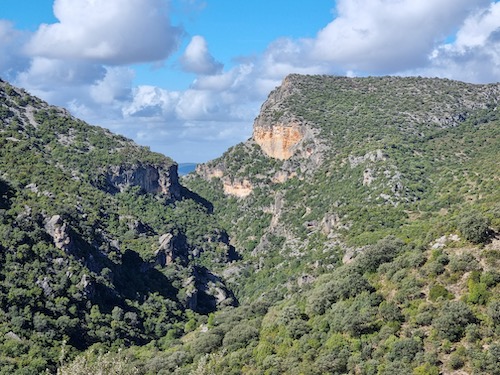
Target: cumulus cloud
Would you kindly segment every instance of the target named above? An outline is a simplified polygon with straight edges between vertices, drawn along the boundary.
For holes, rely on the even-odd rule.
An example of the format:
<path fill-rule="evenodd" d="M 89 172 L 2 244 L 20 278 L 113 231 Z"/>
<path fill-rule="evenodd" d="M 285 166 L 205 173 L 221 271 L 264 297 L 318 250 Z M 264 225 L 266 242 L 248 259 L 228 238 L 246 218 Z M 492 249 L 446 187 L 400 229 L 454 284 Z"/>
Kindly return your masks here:
<path fill-rule="evenodd" d="M 458 32 L 454 46 L 458 50 L 463 51 L 468 48 L 483 47 L 489 43 L 498 43 L 500 28 L 500 3 L 493 3 L 486 9 L 481 9 L 468 17 Z"/>
<path fill-rule="evenodd" d="M 90 95 L 95 102 L 98 103 L 108 105 L 128 100 L 131 96 L 131 87 L 134 76 L 134 72 L 132 69 L 125 67 L 106 67 L 106 75 L 102 79 L 97 81 L 90 89 Z"/>
<path fill-rule="evenodd" d="M 429 56 L 429 64 L 418 69 L 408 72 L 412 74 L 417 74 L 431 76 L 437 76 L 479 83 L 485 83 L 495 81 L 500 81 L 500 3 L 490 3 L 489 6 L 471 13 L 459 27 L 454 41 L 437 46 Z"/>
<path fill-rule="evenodd" d="M 347 70 L 354 70 L 375 73 L 389 73 L 414 68 L 426 63 L 428 54 L 433 50 L 437 43 L 442 42 L 466 17 L 471 10 L 471 6 L 478 7 L 487 5 L 489 0 L 477 0 L 471 4 L 470 0 L 446 0 L 424 1 L 402 0 L 339 0 L 336 5 L 337 17 L 318 33 L 311 50 L 311 59 L 337 64 Z"/>
<path fill-rule="evenodd" d="M 206 41 L 202 36 L 197 35 L 193 36 L 184 53 L 180 59 L 181 65 L 185 71 L 198 74 L 205 75 L 215 74 L 221 71 L 223 67 L 222 63 L 216 61 L 214 57 L 210 53 Z"/>
<path fill-rule="evenodd" d="M 40 57 L 33 58 L 29 67 L 26 71 L 20 73 L 17 78 L 17 83 L 26 86 L 40 88 L 46 88 L 59 86 L 69 86 L 86 85 L 96 80 L 102 79 L 106 75 L 106 70 L 103 66 L 74 60 L 70 62 Z"/>
<path fill-rule="evenodd" d="M 127 117 L 160 117 L 166 120 L 172 118 L 180 95 L 178 92 L 173 92 L 153 86 L 144 85 L 137 87 L 134 91 L 132 101 L 123 108 L 123 115 Z"/>
<path fill-rule="evenodd" d="M 54 7 L 54 14 L 60 22 L 53 24 L 45 24 L 40 27 L 26 47 L 28 53 L 35 56 L 56 59 L 80 59 L 108 64 L 122 64 L 157 61 L 167 58 L 177 47 L 179 40 L 182 35 L 182 30 L 171 25 L 168 17 L 165 1 L 158 0 L 55 0 Z"/>

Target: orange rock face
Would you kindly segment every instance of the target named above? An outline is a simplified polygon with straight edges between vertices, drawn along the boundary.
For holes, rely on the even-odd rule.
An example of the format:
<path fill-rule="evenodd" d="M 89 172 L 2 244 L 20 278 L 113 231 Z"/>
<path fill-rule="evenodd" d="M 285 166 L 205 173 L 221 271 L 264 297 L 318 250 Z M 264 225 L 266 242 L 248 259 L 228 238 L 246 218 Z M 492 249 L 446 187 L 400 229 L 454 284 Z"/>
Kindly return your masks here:
<path fill-rule="evenodd" d="M 265 154 L 273 158 L 281 160 L 289 159 L 293 154 L 293 147 L 298 144 L 303 137 L 301 126 L 297 123 L 291 122 L 293 123 L 284 124 L 278 123 L 269 128 L 259 127 L 254 127 L 253 137 L 257 144 L 261 147 Z"/>

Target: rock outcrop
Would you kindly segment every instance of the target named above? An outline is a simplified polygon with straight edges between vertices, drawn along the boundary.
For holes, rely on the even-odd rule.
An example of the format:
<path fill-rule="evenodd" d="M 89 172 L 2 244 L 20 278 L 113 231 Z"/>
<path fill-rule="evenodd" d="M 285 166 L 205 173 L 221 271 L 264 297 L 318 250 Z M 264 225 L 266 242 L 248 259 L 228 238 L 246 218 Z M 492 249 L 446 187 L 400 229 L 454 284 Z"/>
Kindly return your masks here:
<path fill-rule="evenodd" d="M 272 92 L 262 106 L 259 114 L 254 123 L 253 134 L 253 138 L 257 144 L 261 147 L 264 153 L 270 157 L 281 160 L 286 160 L 292 157 L 296 147 L 303 138 L 306 132 L 305 124 L 299 119 L 290 115 L 284 104 L 285 99 L 294 93 L 296 90 L 293 83 L 294 76 L 288 76 L 279 87 Z"/>
<path fill-rule="evenodd" d="M 246 179 L 240 180 L 237 179 L 232 181 L 228 178 L 223 179 L 223 189 L 225 194 L 233 196 L 240 198 L 244 198 L 251 194 L 253 190 L 253 186 L 252 186 L 251 182 Z"/>
<path fill-rule="evenodd" d="M 171 233 L 167 233 L 160 236 L 159 241 L 159 246 L 155 253 L 155 265 L 159 265 L 161 267 L 165 267 L 173 263 L 177 260 L 182 264 L 187 264 L 188 260 L 188 255 L 187 246 L 185 242 L 185 238 L 179 235 L 175 235 Z"/>
<path fill-rule="evenodd" d="M 212 273 L 204 267 L 193 267 L 192 272 L 192 276 L 186 279 L 183 286 L 187 289 L 186 296 L 186 306 L 190 309 L 202 313 L 207 313 L 212 312 L 219 308 L 226 306 L 237 306 L 238 302 L 234 295 L 225 285 L 220 277 Z"/>
<path fill-rule="evenodd" d="M 210 180 L 214 178 L 217 178 L 221 179 L 224 193 L 225 195 L 234 196 L 240 198 L 244 198 L 251 194 L 254 188 L 251 182 L 247 179 L 232 178 L 225 174 L 227 173 L 223 165 L 210 166 L 205 164 L 199 164 L 196 169 L 196 173 L 204 179 L 206 180 Z"/>
<path fill-rule="evenodd" d="M 263 126 L 257 122 L 254 126 L 253 137 L 255 141 L 262 149 L 265 154 L 273 158 L 281 160 L 288 160 L 294 153 L 294 147 L 304 138 L 303 129 L 299 121 L 293 120 L 287 123 L 280 122 L 276 123 L 271 126 Z"/>
<path fill-rule="evenodd" d="M 52 237 L 54 245 L 58 248 L 63 250 L 68 253 L 72 252 L 74 249 L 73 243 L 71 237 L 69 233 L 69 229 L 66 223 L 62 219 L 60 215 L 54 215 L 49 219 L 45 225 L 45 229 L 48 234 Z"/>
<path fill-rule="evenodd" d="M 131 186 L 139 186 L 144 192 L 164 195 L 170 198 L 175 199 L 180 198 L 181 190 L 178 179 L 177 164 L 165 165 L 137 164 L 139 165 L 128 166 L 120 165 L 110 167 L 106 175 L 106 183 L 109 190 L 114 193 L 121 192 Z"/>

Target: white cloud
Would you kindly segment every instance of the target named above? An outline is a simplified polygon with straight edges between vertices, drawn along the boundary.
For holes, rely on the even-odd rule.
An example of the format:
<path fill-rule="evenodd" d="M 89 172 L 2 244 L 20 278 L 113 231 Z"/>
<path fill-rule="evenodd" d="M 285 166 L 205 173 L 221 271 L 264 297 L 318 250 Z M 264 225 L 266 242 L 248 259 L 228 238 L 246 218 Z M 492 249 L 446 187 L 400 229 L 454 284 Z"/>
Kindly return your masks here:
<path fill-rule="evenodd" d="M 106 74 L 106 70 L 103 66 L 76 61 L 67 62 L 65 61 L 37 57 L 32 59 L 29 67 L 25 70 L 17 74 L 13 82 L 15 84 L 26 89 L 33 94 L 36 95 L 53 104 L 63 105 L 78 98 L 79 100 L 88 97 L 88 92 L 91 84 L 104 78 Z"/>
<path fill-rule="evenodd" d="M 140 62 L 148 62 L 162 60 L 169 56 L 177 47 L 182 31 L 171 25 L 167 13 L 165 0 L 55 0 L 54 7 L 54 14 L 60 22 L 49 25 L 45 24 L 40 27 L 26 47 L 26 51 L 32 55 L 55 59 L 80 59 L 108 64 L 124 64 Z"/>
<path fill-rule="evenodd" d="M 223 67 L 221 63 L 216 61 L 214 57 L 210 53 L 206 41 L 202 36 L 197 35 L 192 37 L 192 38 L 180 60 L 182 66 L 185 71 L 203 75 L 208 75 L 215 74 L 221 71 Z"/>
<path fill-rule="evenodd" d="M 463 51 L 468 48 L 478 47 L 482 47 L 491 42 L 498 43 L 500 28 L 500 3 L 491 3 L 488 9 L 482 9 L 468 17 L 461 28 L 457 33 L 456 40 L 454 44 L 455 48 Z"/>
<path fill-rule="evenodd" d="M 416 74 L 441 77 L 479 83 L 486 83 L 500 80 L 500 3 L 497 2 L 471 13 L 459 27 L 454 42 L 439 45 L 430 53 L 428 65 L 408 72 L 410 74 Z"/>
<path fill-rule="evenodd" d="M 160 117 L 164 119 L 168 119 L 172 118 L 179 99 L 180 94 L 177 92 L 171 92 L 167 90 L 152 86 L 143 85 L 138 87 L 135 89 L 132 101 L 124 106 L 123 111 L 124 116 L 129 117 Z"/>
<path fill-rule="evenodd" d="M 403 0 L 338 0 L 337 5 L 337 17 L 317 34 L 311 53 L 311 59 L 337 64 L 346 70 L 362 71 L 372 73 L 392 73 L 421 66 L 426 63 L 428 54 L 433 50 L 437 43 L 442 42 L 462 22 L 473 7 L 485 6 L 489 0 L 475 0 L 472 5 L 470 0 L 441 0 L 425 1 Z"/>
<path fill-rule="evenodd" d="M 124 67 L 108 67 L 106 70 L 106 74 L 104 78 L 96 82 L 90 89 L 90 95 L 95 102 L 102 104 L 111 104 L 126 100 L 131 97 L 131 87 L 134 76 L 134 72 L 132 69 Z"/>

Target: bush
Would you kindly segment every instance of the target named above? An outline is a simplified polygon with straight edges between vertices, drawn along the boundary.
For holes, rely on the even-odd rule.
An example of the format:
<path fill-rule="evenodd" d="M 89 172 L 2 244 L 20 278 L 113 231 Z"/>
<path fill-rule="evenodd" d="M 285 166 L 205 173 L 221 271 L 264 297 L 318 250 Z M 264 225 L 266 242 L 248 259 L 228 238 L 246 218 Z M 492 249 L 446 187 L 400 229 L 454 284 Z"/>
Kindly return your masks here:
<path fill-rule="evenodd" d="M 490 293 L 486 284 L 481 282 L 477 282 L 471 278 L 468 281 L 468 286 L 469 292 L 466 300 L 470 303 L 476 304 L 485 305 L 489 299 Z"/>
<path fill-rule="evenodd" d="M 479 213 L 473 212 L 463 214 L 458 224 L 458 228 L 463 237 L 469 241 L 476 244 L 484 243 L 488 240 L 489 236 L 489 230 L 490 220 L 486 217 Z"/>
<path fill-rule="evenodd" d="M 246 347 L 250 342 L 258 338 L 259 334 L 259 330 L 251 326 L 249 322 L 242 322 L 233 327 L 230 331 L 225 334 L 223 341 L 223 347 L 229 347 L 231 351 Z"/>
<path fill-rule="evenodd" d="M 375 272 L 381 264 L 392 261 L 398 253 L 402 250 L 404 243 L 400 240 L 392 236 L 388 236 L 369 248 L 357 258 L 357 264 L 361 271 L 362 272 Z"/>
<path fill-rule="evenodd" d="M 464 254 L 457 256 L 452 257 L 449 266 L 451 272 L 464 272 L 478 270 L 480 269 L 480 265 L 474 256 L 469 253 L 464 253 Z"/>
<path fill-rule="evenodd" d="M 195 340 L 192 345 L 193 353 L 209 353 L 220 347 L 222 343 L 222 336 L 216 333 L 208 332 L 204 333 L 200 333 Z"/>
<path fill-rule="evenodd" d="M 359 269 L 350 265 L 346 265 L 337 269 L 329 275 L 332 279 L 326 283 L 321 285 L 313 290 L 308 299 L 308 312 L 315 314 L 324 314 L 327 309 L 333 304 L 339 300 L 351 298 L 365 291 L 373 291 L 373 288 L 367 280 L 359 273 Z"/>
<path fill-rule="evenodd" d="M 426 364 L 416 367 L 413 371 L 413 375 L 439 375 L 439 369 L 437 366 L 433 366 L 427 363 Z"/>
<path fill-rule="evenodd" d="M 439 298 L 447 299 L 451 299 L 453 297 L 444 286 L 440 285 L 435 285 L 430 288 L 429 294 L 429 298 L 431 301 L 435 301 Z"/>
<path fill-rule="evenodd" d="M 500 324 L 500 301 L 492 301 L 488 304 L 488 307 L 487 311 L 489 316 L 492 320 L 495 325 L 496 325 Z"/>
<path fill-rule="evenodd" d="M 460 340 L 464 334 L 466 326 L 476 320 L 474 315 L 468 306 L 463 301 L 449 301 L 444 304 L 441 310 L 441 315 L 434 319 L 434 326 L 441 338 L 449 340 L 453 342 Z"/>
<path fill-rule="evenodd" d="M 393 345 L 388 354 L 388 359 L 391 361 L 402 361 L 408 363 L 412 361 L 417 353 L 422 352 L 423 348 L 422 342 L 413 338 L 403 338 L 396 341 Z"/>
<path fill-rule="evenodd" d="M 456 353 L 452 353 L 450 357 L 449 364 L 450 368 L 454 370 L 457 370 L 463 367 L 464 365 L 464 360 L 462 356 Z"/>
<path fill-rule="evenodd" d="M 105 374 L 126 375 L 139 374 L 139 370 L 134 366 L 132 364 L 130 359 L 120 353 L 96 353 L 91 350 L 78 356 L 70 363 L 64 365 L 57 370 L 57 375 L 76 375 L 99 374 Z"/>

